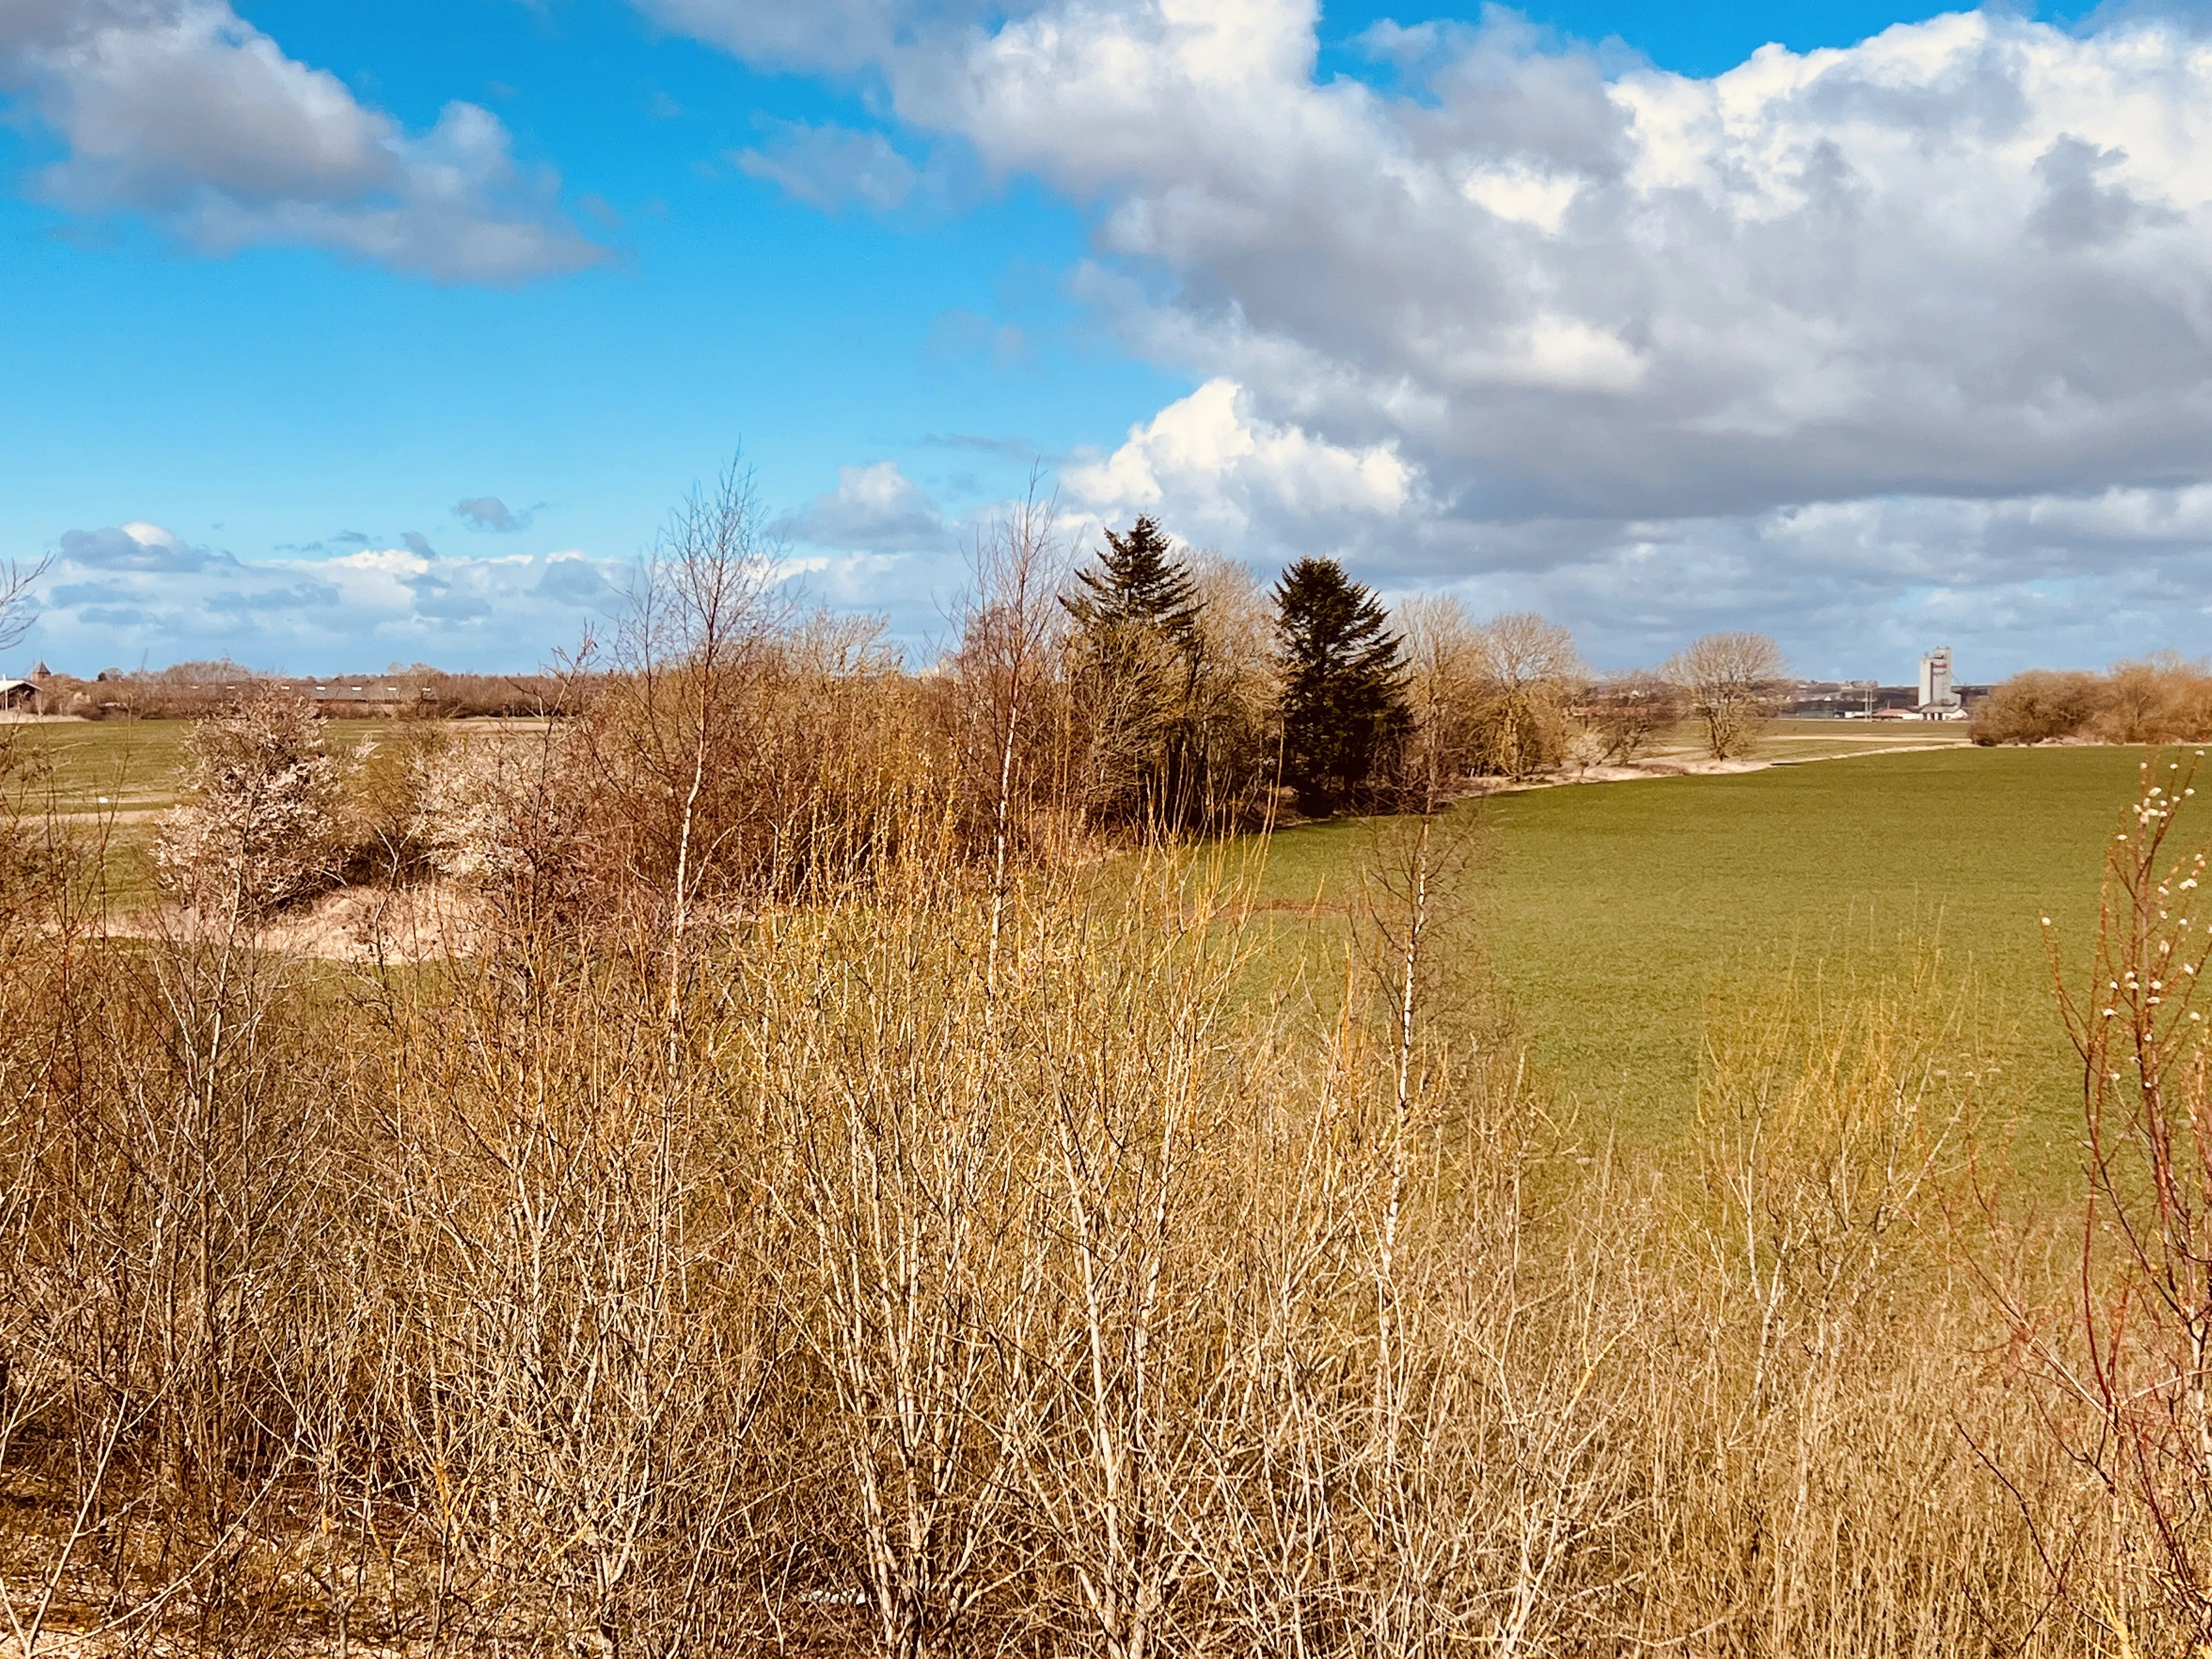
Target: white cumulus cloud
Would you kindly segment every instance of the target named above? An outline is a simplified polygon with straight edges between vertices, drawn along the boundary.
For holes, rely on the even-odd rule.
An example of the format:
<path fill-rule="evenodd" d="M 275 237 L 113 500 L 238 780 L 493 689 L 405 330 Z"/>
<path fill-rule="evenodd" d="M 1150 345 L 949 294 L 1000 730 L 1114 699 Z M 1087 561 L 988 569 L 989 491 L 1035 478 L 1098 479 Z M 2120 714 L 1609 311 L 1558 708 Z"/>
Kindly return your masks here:
<path fill-rule="evenodd" d="M 1108 455 L 1079 457 L 1062 470 L 1062 481 L 1073 503 L 1109 520 L 1175 508 L 1178 531 L 1188 539 L 1251 546 L 1255 542 L 1295 546 L 1316 532 L 1392 520 L 1412 507 L 1416 479 L 1411 468 L 1386 444 L 1355 449 L 1333 445 L 1299 428 L 1255 418 L 1239 386 L 1228 380 L 1215 380 L 1130 431 L 1127 441 Z"/>
<path fill-rule="evenodd" d="M 438 556 L 419 534 L 338 555 L 246 559 L 190 543 L 158 524 L 137 523 L 61 534 L 35 598 L 40 617 L 22 651 L 86 674 L 106 665 L 223 655 L 258 666 L 325 672 L 392 658 L 429 660 L 455 669 L 529 667 L 531 656 L 572 645 L 620 607 L 625 568 L 572 550 L 478 558 Z"/>
<path fill-rule="evenodd" d="M 502 124 L 477 105 L 451 102 L 428 132 L 409 132 L 387 114 L 362 103 L 334 75 L 298 62 L 222 0 L 9 0 L 0 6 L 0 90 L 52 132 L 66 151 L 39 177 L 46 197 L 75 213 L 140 212 L 187 244 L 216 253 L 260 244 L 309 245 L 442 281 L 509 283 L 587 264 L 603 256 L 561 210 L 552 175 L 517 167 Z"/>
<path fill-rule="evenodd" d="M 811 545 L 850 552 L 889 552 L 927 550 L 943 546 L 947 531 L 939 508 L 926 490 L 906 477 L 896 461 L 887 460 L 868 465 L 842 467 L 836 488 L 816 497 L 805 508 L 774 526 L 778 534 Z"/>

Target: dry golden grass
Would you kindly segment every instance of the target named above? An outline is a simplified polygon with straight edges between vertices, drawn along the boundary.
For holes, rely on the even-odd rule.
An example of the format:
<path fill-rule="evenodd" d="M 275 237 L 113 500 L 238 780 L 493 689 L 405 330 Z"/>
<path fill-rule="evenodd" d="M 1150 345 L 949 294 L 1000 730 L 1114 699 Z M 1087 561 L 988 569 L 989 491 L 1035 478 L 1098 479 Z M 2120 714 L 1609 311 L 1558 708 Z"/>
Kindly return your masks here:
<path fill-rule="evenodd" d="M 310 970 L 237 939 L 114 944 L 19 929 L 0 994 L 0 1332 L 9 1362 L 0 1474 L 9 1504 L 1 1585 L 21 1649 L 246 1653 L 863 1652 L 1868 1655 L 2099 1652 L 2094 1609 L 2129 1590 L 2082 1546 L 2062 1588 L 2040 1556 L 2062 1523 L 2090 1538 L 2113 1518 L 2047 1430 L 2048 1399 L 2007 1373 L 2008 1324 L 1982 1275 L 2052 1293 L 1968 1182 L 1981 1113 L 1972 1033 L 1934 976 L 1795 986 L 1723 1033 L 1690 1152 L 1631 1161 L 1547 1116 L 1496 999 L 1440 971 L 1452 927 L 1452 852 L 1438 823 L 1411 818 L 1370 848 L 1350 993 L 1330 1023 L 1243 995 L 1245 889 L 1192 892 L 1180 868 L 1099 893 L 1039 868 L 974 872 L 921 820 L 863 884 L 694 926 L 671 986 L 667 935 L 521 922 L 473 959 L 406 972 Z"/>

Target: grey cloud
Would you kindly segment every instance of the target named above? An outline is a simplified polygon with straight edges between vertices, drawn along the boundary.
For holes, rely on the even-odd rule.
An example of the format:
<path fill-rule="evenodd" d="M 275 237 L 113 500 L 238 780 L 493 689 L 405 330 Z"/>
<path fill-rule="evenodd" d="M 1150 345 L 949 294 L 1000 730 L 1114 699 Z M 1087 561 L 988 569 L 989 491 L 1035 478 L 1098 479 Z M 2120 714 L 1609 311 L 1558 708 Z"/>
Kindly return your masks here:
<path fill-rule="evenodd" d="M 1005 9 L 982 0 L 815 0 L 799 5 L 787 0 L 632 0 L 641 11 L 663 26 L 711 42 L 755 63 L 791 68 L 844 71 L 866 67 L 919 34 L 941 33 Z"/>
<path fill-rule="evenodd" d="M 904 476 L 895 461 L 884 461 L 868 465 L 841 468 L 837 489 L 817 497 L 804 511 L 775 526 L 780 535 L 818 546 L 851 551 L 896 551 L 931 548 L 942 544 L 946 530 L 939 509 L 926 491 Z"/>
<path fill-rule="evenodd" d="M 130 589 L 114 584 L 96 582 L 67 584 L 52 589 L 47 597 L 53 605 L 76 609 L 88 605 L 109 604 L 130 597 Z"/>
<path fill-rule="evenodd" d="M 424 571 L 399 578 L 415 616 L 435 622 L 481 622 L 491 613 L 491 604 L 471 581 L 450 581 L 444 577 Z"/>
<path fill-rule="evenodd" d="M 1005 437 L 958 433 L 940 434 L 925 434 L 917 441 L 923 446 L 974 451 L 998 455 L 1009 459 L 1026 462 L 1038 459 L 1042 452 L 1029 440 L 1019 436 Z"/>
<path fill-rule="evenodd" d="M 403 534 L 401 540 L 406 550 L 419 557 L 428 560 L 435 560 L 439 556 L 425 537 L 417 532 L 409 532 Z"/>
<path fill-rule="evenodd" d="M 2197 655 L 2212 627 L 2212 489 L 2178 491 L 2119 490 L 2087 497 L 1911 499 L 1819 505 L 1742 516 L 1643 522 L 1533 521 L 1509 526 L 1431 521 L 1389 539 L 1375 537 L 1346 550 L 1364 575 L 1396 588 L 1448 586 L 1480 609 L 1539 608 L 1571 623 L 1594 660 L 1613 668 L 1656 662 L 1698 633 L 1735 625 L 1776 633 L 1801 671 L 1819 675 L 1893 674 L 1932 642 L 1956 644 L 1967 678 L 1989 680 L 2041 662 L 2094 665 L 2167 646 Z"/>
<path fill-rule="evenodd" d="M 620 596 L 600 568 L 580 557 L 550 560 L 532 592 L 538 594 L 568 603 L 599 606 L 614 601 Z"/>
<path fill-rule="evenodd" d="M 87 625 L 100 628 L 134 628 L 144 626 L 157 620 L 151 612 L 127 606 L 112 606 L 87 609 L 76 613 L 77 619 Z"/>
<path fill-rule="evenodd" d="M 277 611 L 331 610 L 341 605 L 343 595 L 336 586 L 325 582 L 302 580 L 280 586 L 247 590 L 222 590 L 210 593 L 203 602 L 210 611 L 253 613 Z"/>
<path fill-rule="evenodd" d="M 68 153 L 41 176 L 46 195 L 76 213 L 143 212 L 183 241 L 213 253 L 268 243 L 313 246 L 441 281 L 511 283 L 591 264 L 605 256 L 559 209 L 553 176 L 516 168 L 503 125 L 470 103 L 449 103 L 428 133 L 408 133 L 386 113 L 361 104 L 336 76 L 289 58 L 272 39 L 239 17 L 225 0 L 41 0 L 27 11 L 15 4 L 0 28 L 0 92 L 13 94 L 64 143 Z"/>
<path fill-rule="evenodd" d="M 2122 150 L 2101 150 L 2073 135 L 2063 135 L 2036 161 L 2035 171 L 2045 194 L 2029 222 L 2047 246 L 2061 252 L 2098 246 L 2114 241 L 2136 225 L 2145 222 L 2175 222 L 2179 216 L 2161 210 L 2148 209 L 2123 189 L 2104 182 L 2101 177 L 2126 160 Z"/>
<path fill-rule="evenodd" d="M 155 526 L 135 526 L 128 529 L 112 527 L 94 531 L 69 531 L 58 538 L 62 554 L 66 562 L 88 568 L 129 571 L 185 572 L 235 564 L 232 556 L 220 550 L 184 544 Z"/>
<path fill-rule="evenodd" d="M 342 545 L 350 545 L 365 548 L 372 544 L 375 538 L 367 533 L 354 530 L 348 529 L 337 532 L 331 538 L 333 543 Z"/>
<path fill-rule="evenodd" d="M 751 58 L 873 71 L 910 133 L 965 144 L 991 175 L 1029 174 L 1095 211 L 1095 255 L 1073 285 L 1135 350 L 1203 384 L 1113 452 L 1077 456 L 1062 477 L 1094 515 L 1153 510 L 1180 532 L 1255 558 L 1342 550 L 1376 576 L 1555 607 L 1630 660 L 1731 618 L 1784 631 L 1808 665 L 1862 643 L 1897 651 L 1938 625 L 1996 668 L 2020 664 L 2034 629 L 2091 659 L 2128 639 L 2202 648 L 2212 532 L 2190 491 L 2212 475 L 2212 209 L 2203 203 L 2197 115 L 2212 100 L 2212 61 L 2181 25 L 2138 15 L 2072 33 L 1993 9 L 1897 27 L 1849 50 L 1800 58 L 1776 47 L 1713 81 L 1551 44 L 1520 20 L 1370 33 L 1396 81 L 1316 80 L 1315 7 L 1298 0 L 1201 9 L 1153 0 L 1053 0 L 940 28 L 937 11 L 872 4 L 833 47 L 747 0 L 653 0 L 657 15 Z M 797 522 L 810 538 L 841 510 L 826 496 Z"/>
<path fill-rule="evenodd" d="M 1171 21 L 1148 0 L 1064 4 L 879 61 L 908 121 L 966 139 L 996 173 L 1028 172 L 1101 209 L 1098 264 L 1085 289 L 1142 353 L 1243 386 L 1256 414 L 1341 445 L 1395 444 L 1438 501 L 1480 517 L 1701 515 L 1892 493 L 2008 493 L 2193 477 L 2212 441 L 2212 221 L 2191 179 L 2190 114 L 2212 94 L 2212 71 L 2180 33 L 2139 22 L 2080 38 L 1996 11 L 1938 18 L 1814 60 L 1769 54 L 1714 83 L 1536 48 L 1521 25 L 1424 37 L 1450 52 L 1415 96 L 1312 78 L 1312 11 L 1289 0 Z"/>
<path fill-rule="evenodd" d="M 441 622 L 463 622 L 480 620 L 493 614 L 493 607 L 488 599 L 475 592 L 456 589 L 448 584 L 418 580 L 410 584 L 415 597 L 414 611 L 419 617 Z"/>
<path fill-rule="evenodd" d="M 195 568 L 171 558 L 166 564 L 142 556 L 144 547 L 175 540 L 158 526 L 139 524 L 123 532 L 141 552 L 114 549 L 127 562 L 95 568 L 64 561 L 64 581 L 33 627 L 25 648 L 53 660 L 176 660 L 224 655 L 264 661 L 432 660 L 450 667 L 504 671 L 528 670 L 574 640 L 580 598 L 613 593 L 606 577 L 619 568 L 575 553 L 552 559 L 445 557 L 426 570 L 422 555 L 383 544 L 336 556 L 210 561 Z"/>
<path fill-rule="evenodd" d="M 459 501 L 452 510 L 470 529 L 498 533 L 519 532 L 528 528 L 533 521 L 534 509 L 510 509 L 500 497 L 483 496 Z"/>

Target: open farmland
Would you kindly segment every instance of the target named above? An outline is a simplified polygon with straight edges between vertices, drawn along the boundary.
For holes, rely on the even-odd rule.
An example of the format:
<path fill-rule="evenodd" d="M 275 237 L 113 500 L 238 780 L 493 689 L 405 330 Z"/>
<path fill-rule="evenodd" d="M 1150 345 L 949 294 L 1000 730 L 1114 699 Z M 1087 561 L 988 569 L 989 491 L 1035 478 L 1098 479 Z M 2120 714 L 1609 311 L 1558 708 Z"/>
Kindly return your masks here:
<path fill-rule="evenodd" d="M 1693 1113 L 1707 1016 L 1712 1006 L 1747 997 L 1794 962 L 1802 974 L 1889 967 L 1911 951 L 1939 947 L 1947 975 L 1972 976 L 1980 995 L 1978 1020 L 2027 1066 L 2031 1136 L 2045 1141 L 2064 1133 L 2074 1101 L 2071 1057 L 2056 1025 L 2038 919 L 2050 915 L 2078 958 L 2094 920 L 2101 848 L 2135 781 L 2141 750 L 2100 747 L 1988 750 L 1959 746 L 1777 767 L 1757 772 L 1532 790 L 1493 798 L 1478 806 L 1489 841 L 1481 930 L 1494 971 L 1511 993 L 1546 1082 L 1592 1121 L 1638 1139 L 1672 1138 Z M 1284 830 L 1273 841 L 1267 885 L 1279 905 L 1320 898 L 1330 927 L 1361 827 L 1328 823 Z"/>
<path fill-rule="evenodd" d="M 1773 723 L 1759 757 L 1788 763 L 1756 772 L 1519 791 L 1460 811 L 1480 818 L 1486 843 L 1479 931 L 1492 970 L 1511 995 L 1544 1086 L 1597 1123 L 1639 1139 L 1671 1139 L 1693 1112 L 1708 1014 L 1748 998 L 1793 963 L 1804 974 L 1892 967 L 1912 951 L 1940 949 L 1946 974 L 1972 978 L 1983 1020 L 2027 1063 L 2038 1139 L 2063 1133 L 2074 1102 L 2070 1055 L 2054 1023 L 2037 918 L 2050 914 L 2078 942 L 2092 921 L 2102 841 L 2133 782 L 2139 750 L 2104 747 L 1976 750 L 1957 726 L 1805 720 Z M 16 730 L 48 763 L 57 807 L 70 816 L 115 815 L 115 891 L 128 903 L 146 889 L 139 858 L 155 811 L 171 805 L 185 721 L 33 724 Z M 1273 840 L 1267 885 L 1279 925 L 1323 949 L 1340 927 L 1344 876 L 1367 836 L 1363 824 L 1336 823 L 1287 829 Z M 381 728 L 374 721 L 331 721 L 331 747 L 347 753 Z M 1656 747 L 1658 758 L 1692 758 L 1695 736 L 1686 729 Z M 1303 927 L 1297 911 L 1318 898 L 1320 908 Z"/>
<path fill-rule="evenodd" d="M 175 803 L 175 776 L 189 720 L 152 720 L 100 722 L 72 720 L 21 724 L 8 728 L 46 769 L 33 775 L 33 786 L 42 793 L 50 787 L 56 810 L 67 816 L 114 815 L 127 827 L 136 816 L 159 811 Z M 327 740 L 334 752 L 349 753 L 382 728 L 386 722 L 366 720 L 333 720 L 326 723 Z"/>
<path fill-rule="evenodd" d="M 106 879 L 111 897 L 125 908 L 155 896 L 149 848 L 158 814 L 176 803 L 176 775 L 191 722 L 182 720 L 36 722 L 9 726 L 6 729 L 27 752 L 31 763 L 20 773 L 27 811 L 50 811 L 93 833 L 106 830 Z M 335 753 L 349 754 L 384 726 L 380 720 L 339 720 L 326 723 L 327 741 Z"/>
<path fill-rule="evenodd" d="M 12 738 L 34 757 L 35 769 L 27 775 L 40 794 L 51 790 L 54 808 L 66 815 L 113 814 L 125 817 L 156 811 L 174 802 L 174 774 L 187 721 L 72 721 L 24 725 L 9 728 Z"/>
<path fill-rule="evenodd" d="M 1754 758 L 1783 763 L 1849 755 L 1894 753 L 1928 748 L 1972 746 L 1965 723 L 1911 720 L 1845 720 L 1822 719 L 1779 719 L 1768 723 L 1753 749 Z M 1701 732 L 1687 722 L 1672 732 L 1650 752 L 1656 758 L 1696 759 L 1706 753 Z"/>

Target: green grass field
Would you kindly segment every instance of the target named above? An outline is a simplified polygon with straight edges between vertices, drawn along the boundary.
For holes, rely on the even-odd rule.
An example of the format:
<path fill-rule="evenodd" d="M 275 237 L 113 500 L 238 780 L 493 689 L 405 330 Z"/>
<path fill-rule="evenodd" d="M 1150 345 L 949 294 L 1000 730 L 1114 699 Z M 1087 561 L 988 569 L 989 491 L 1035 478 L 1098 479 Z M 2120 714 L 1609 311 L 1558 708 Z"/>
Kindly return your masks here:
<path fill-rule="evenodd" d="M 66 814 L 118 813 L 127 828 L 133 816 L 157 811 L 174 803 L 174 775 L 190 722 L 182 720 L 76 721 L 26 724 L 6 728 L 45 763 L 57 807 Z M 382 728 L 383 721 L 335 719 L 328 723 L 328 739 L 332 749 L 345 753 Z"/>
<path fill-rule="evenodd" d="M 1801 972 L 1887 967 L 1905 952 L 1940 945 L 1946 973 L 1972 977 L 1982 1028 L 2002 1035 L 2025 1088 L 2031 1135 L 2045 1142 L 2063 1133 L 2072 1087 L 2068 1052 L 2054 1017 L 2039 918 L 2050 915 L 2078 959 L 2094 921 L 2103 844 L 2135 785 L 2139 751 L 2102 748 L 1984 750 L 1960 744 L 1939 751 L 1878 754 L 1745 773 L 1557 787 L 1495 797 L 1475 806 L 1490 843 L 1480 925 L 1492 969 L 1510 991 L 1537 1062 L 1555 1093 L 1576 1101 L 1587 1121 L 1641 1140 L 1671 1135 L 1693 1112 L 1707 1015 L 1796 964 Z M 1273 839 L 1266 890 L 1279 904 L 1339 897 L 1363 828 L 1342 823 L 1289 829 Z M 1341 930 L 1341 919 L 1325 915 L 1305 926 Z"/>
<path fill-rule="evenodd" d="M 176 774 L 190 721 L 179 720 L 42 722 L 9 726 L 4 731 L 28 748 L 38 764 L 19 775 L 28 792 L 25 805 L 32 811 L 52 811 L 94 834 L 94 819 L 106 822 L 106 871 L 111 897 L 126 908 L 154 896 L 153 870 L 148 855 L 158 814 L 176 801 Z M 331 749 L 344 754 L 381 729 L 384 722 L 357 720 L 329 721 L 327 736 Z"/>

